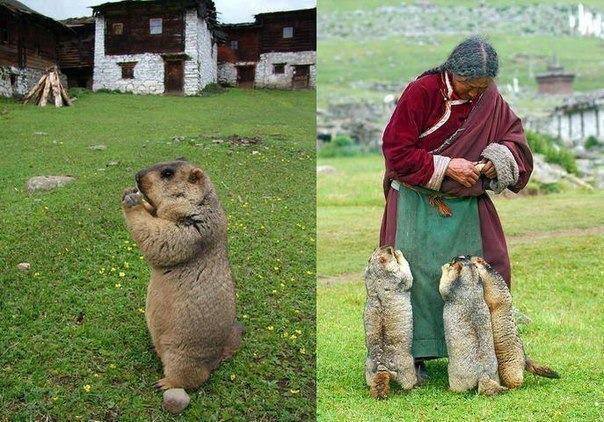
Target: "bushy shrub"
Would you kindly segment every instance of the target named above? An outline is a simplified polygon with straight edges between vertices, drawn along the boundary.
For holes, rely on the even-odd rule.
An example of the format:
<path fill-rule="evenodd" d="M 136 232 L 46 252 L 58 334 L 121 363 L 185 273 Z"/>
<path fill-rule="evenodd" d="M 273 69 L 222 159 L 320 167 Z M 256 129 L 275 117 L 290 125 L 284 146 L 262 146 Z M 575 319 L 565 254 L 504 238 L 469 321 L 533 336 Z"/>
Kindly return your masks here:
<path fill-rule="evenodd" d="M 220 94 L 224 92 L 226 92 L 227 89 L 219 84 L 215 83 L 211 83 L 207 85 L 199 92 L 200 97 L 201 96 L 210 96 Z"/>
<path fill-rule="evenodd" d="M 527 131 L 526 134 L 527 140 L 532 152 L 543 155 L 546 162 L 559 165 L 565 169 L 569 173 L 578 174 L 578 170 L 574 156 L 571 151 L 559 144 L 556 139 L 548 135 L 537 133 L 538 132 Z"/>
<path fill-rule="evenodd" d="M 363 148 L 355 143 L 350 137 L 342 135 L 338 135 L 330 142 L 323 145 L 318 151 L 317 156 L 323 158 L 346 157 L 359 155 L 364 152 Z"/>
<path fill-rule="evenodd" d="M 589 136 L 586 141 L 585 146 L 586 149 L 594 149 L 599 147 L 603 145 L 602 144 L 596 137 L 592 135 L 593 136 Z"/>

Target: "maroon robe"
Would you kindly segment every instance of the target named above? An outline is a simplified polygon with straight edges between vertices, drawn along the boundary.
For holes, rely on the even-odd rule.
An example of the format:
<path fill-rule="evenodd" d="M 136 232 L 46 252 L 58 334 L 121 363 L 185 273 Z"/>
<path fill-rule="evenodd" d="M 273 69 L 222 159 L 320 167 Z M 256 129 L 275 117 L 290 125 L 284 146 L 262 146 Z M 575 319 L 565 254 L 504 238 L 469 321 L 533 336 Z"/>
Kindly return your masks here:
<path fill-rule="evenodd" d="M 520 191 L 528 182 L 532 169 L 532 156 L 520 121 L 499 93 L 494 82 L 476 101 L 452 106 L 446 122 L 430 133 L 426 134 L 442 118 L 445 111 L 445 100 L 455 100 L 454 93 L 447 97 L 447 88 L 443 74 L 422 75 L 410 83 L 403 93 L 383 135 L 383 149 L 386 165 L 384 184 L 386 203 L 380 236 L 380 245 L 394 245 L 396 233 L 396 212 L 398 192 L 389 185 L 393 179 L 411 185 L 426 185 L 435 171 L 434 156 L 462 158 L 475 162 L 481 160 L 481 153 L 489 143 L 496 142 L 507 147 L 513 155 L 519 170 L 519 178 L 515 185 L 507 187 L 514 192 Z M 503 277 L 510 286 L 511 280 L 510 264 L 504 234 L 495 208 L 485 189 L 488 180 L 484 175 L 473 187 L 468 188 L 445 176 L 440 187 L 441 191 L 458 197 L 477 196 L 483 252 L 485 258 Z"/>

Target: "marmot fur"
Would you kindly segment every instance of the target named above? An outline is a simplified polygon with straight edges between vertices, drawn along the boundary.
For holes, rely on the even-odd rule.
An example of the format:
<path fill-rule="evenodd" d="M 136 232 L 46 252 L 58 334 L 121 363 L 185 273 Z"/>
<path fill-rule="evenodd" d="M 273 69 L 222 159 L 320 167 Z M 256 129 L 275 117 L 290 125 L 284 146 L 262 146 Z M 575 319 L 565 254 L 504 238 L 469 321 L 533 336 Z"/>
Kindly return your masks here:
<path fill-rule="evenodd" d="M 503 385 L 511 389 L 519 387 L 523 384 L 523 371 L 526 370 L 537 375 L 550 378 L 559 378 L 558 374 L 549 368 L 540 365 L 530 360 L 525 354 L 523 344 L 519 336 L 512 306 L 512 298 L 509 290 L 502 277 L 481 257 L 474 257 L 470 259 L 474 265 L 483 285 L 485 301 L 490 311 L 495 351 L 497 357 L 499 376 Z"/>
<path fill-rule="evenodd" d="M 479 394 L 494 395 L 506 390 L 499 382 L 489 310 L 484 300 L 482 286 L 474 268 L 467 257 L 459 257 L 442 267 L 442 274 L 439 287 L 439 291 L 444 301 L 443 315 L 445 336 L 448 352 L 448 370 L 450 391 L 461 392 L 478 387 Z"/>
<path fill-rule="evenodd" d="M 412 310 L 409 291 L 412 284 L 412 277 L 408 263 L 401 252 L 389 246 L 378 248 L 374 251 L 365 270 L 365 281 L 367 297 L 364 314 L 364 322 L 367 352 L 365 371 L 366 382 L 369 387 L 372 397 L 380 399 L 387 398 L 389 391 L 389 383 L 392 378 L 405 390 L 411 389 L 418 383 L 411 351 L 413 328 Z"/>
<path fill-rule="evenodd" d="M 155 385 L 163 390 L 175 388 L 195 389 L 207 380 L 212 371 L 224 360 L 230 357 L 240 346 L 243 328 L 235 319 L 235 292 L 228 259 L 226 230 L 227 224 L 226 217 L 210 179 L 203 171 L 183 159 L 161 163 L 139 172 L 136 176 L 137 188 L 125 190 L 123 198 L 123 212 L 129 230 L 151 268 L 151 279 L 148 287 L 145 316 L 154 347 L 163 365 L 164 377 Z"/>

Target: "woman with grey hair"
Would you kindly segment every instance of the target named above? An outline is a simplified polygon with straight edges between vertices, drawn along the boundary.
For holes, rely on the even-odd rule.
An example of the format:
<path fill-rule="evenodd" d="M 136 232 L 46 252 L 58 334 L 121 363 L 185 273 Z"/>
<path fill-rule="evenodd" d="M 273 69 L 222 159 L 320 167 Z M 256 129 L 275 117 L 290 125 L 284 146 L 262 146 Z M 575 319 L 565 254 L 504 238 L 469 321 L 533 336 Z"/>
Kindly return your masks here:
<path fill-rule="evenodd" d="M 438 291 L 441 267 L 452 258 L 461 255 L 481 255 L 510 283 L 510 266 L 504 234 L 496 211 L 486 191 L 502 192 L 506 188 L 518 193 L 526 184 L 532 171 L 532 156 L 527 144 L 521 122 L 498 92 L 494 79 L 498 72 L 498 58 L 495 50 L 484 38 L 473 36 L 458 44 L 443 64 L 425 72 L 407 86 L 400 98 L 383 135 L 383 151 L 386 167 L 384 186 L 386 202 L 380 238 L 381 246 L 391 245 L 401 250 L 409 262 L 414 278 L 411 294 L 414 322 L 412 353 L 420 376 L 425 377 L 424 359 L 447 357 L 442 316 L 443 303 Z"/>

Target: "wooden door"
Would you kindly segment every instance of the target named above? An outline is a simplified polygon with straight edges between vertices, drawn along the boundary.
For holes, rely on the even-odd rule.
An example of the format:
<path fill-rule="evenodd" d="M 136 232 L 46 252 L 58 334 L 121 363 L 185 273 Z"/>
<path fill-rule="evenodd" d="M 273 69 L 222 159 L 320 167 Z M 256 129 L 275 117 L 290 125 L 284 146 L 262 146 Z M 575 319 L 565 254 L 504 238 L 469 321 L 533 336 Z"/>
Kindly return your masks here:
<path fill-rule="evenodd" d="M 166 60 L 165 63 L 165 74 L 164 79 L 165 89 L 165 93 L 176 94 L 182 94 L 184 85 L 184 68 L 182 60 Z"/>
<path fill-rule="evenodd" d="M 292 86 L 294 89 L 299 88 L 308 88 L 310 80 L 310 65 L 295 65 L 293 71 Z"/>
<path fill-rule="evenodd" d="M 237 66 L 237 85 L 244 87 L 253 87 L 255 78 L 255 66 Z"/>

